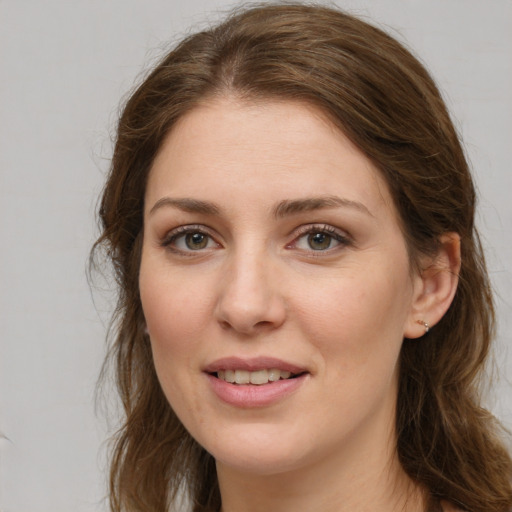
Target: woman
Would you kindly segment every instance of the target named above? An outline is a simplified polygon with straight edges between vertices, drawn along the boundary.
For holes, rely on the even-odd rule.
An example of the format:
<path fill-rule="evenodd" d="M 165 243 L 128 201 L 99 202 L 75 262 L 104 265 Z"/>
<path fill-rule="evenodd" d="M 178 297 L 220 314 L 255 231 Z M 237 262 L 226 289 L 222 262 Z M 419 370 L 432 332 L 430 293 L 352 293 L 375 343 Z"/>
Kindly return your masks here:
<path fill-rule="evenodd" d="M 111 508 L 115 511 L 163 511 L 177 505 L 184 492 L 193 511 L 367 511 L 507 511 L 512 510 L 511 461 L 498 436 L 495 420 L 479 405 L 478 384 L 493 333 L 493 306 L 484 261 L 474 223 L 475 194 L 465 157 L 439 92 L 421 64 L 393 38 L 357 19 L 330 8 L 288 4 L 262 6 L 240 11 L 215 28 L 189 37 L 163 59 L 127 102 L 119 123 L 115 153 L 100 209 L 103 232 L 96 246 L 106 247 L 119 280 L 120 294 L 112 357 L 127 420 L 116 437 L 111 466 Z"/>

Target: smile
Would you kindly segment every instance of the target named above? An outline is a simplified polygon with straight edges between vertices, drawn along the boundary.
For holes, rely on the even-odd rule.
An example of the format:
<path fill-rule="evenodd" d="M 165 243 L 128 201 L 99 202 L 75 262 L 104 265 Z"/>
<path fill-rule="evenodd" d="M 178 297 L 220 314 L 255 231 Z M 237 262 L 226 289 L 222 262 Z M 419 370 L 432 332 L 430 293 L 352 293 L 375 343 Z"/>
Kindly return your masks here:
<path fill-rule="evenodd" d="M 221 401 L 237 408 L 245 409 L 266 407 L 279 403 L 297 392 L 308 381 L 311 376 L 309 368 L 273 357 L 260 356 L 251 358 L 229 357 L 218 359 L 208 364 L 202 369 L 208 380 L 210 390 Z"/>
<path fill-rule="evenodd" d="M 258 385 L 264 385 L 269 383 L 296 377 L 297 375 L 289 371 L 285 371 L 275 368 L 263 369 L 254 371 L 250 371 L 241 369 L 231 370 L 219 370 L 216 374 L 217 378 L 229 383 L 240 385 L 245 385 L 249 384 Z"/>

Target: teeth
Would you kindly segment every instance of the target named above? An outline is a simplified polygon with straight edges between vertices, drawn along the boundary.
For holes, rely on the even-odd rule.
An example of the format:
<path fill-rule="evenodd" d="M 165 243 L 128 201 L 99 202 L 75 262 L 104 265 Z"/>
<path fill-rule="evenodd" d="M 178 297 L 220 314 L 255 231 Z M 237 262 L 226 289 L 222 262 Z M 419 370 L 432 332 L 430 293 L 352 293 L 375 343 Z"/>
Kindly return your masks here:
<path fill-rule="evenodd" d="M 276 369 L 270 369 L 268 372 L 268 380 L 272 382 L 280 380 L 281 374 L 280 370 Z"/>
<path fill-rule="evenodd" d="M 220 370 L 216 373 L 218 378 L 227 382 L 241 385 L 248 384 L 261 385 L 277 381 L 281 379 L 287 379 L 291 377 L 292 373 L 288 371 L 284 371 L 275 368 L 271 369 L 264 369 L 255 371 L 239 370 Z"/>
<path fill-rule="evenodd" d="M 250 372 L 245 370 L 235 370 L 235 383 L 240 384 L 246 384 L 250 383 Z"/>
<path fill-rule="evenodd" d="M 250 373 L 250 383 L 253 384 L 259 385 L 268 383 L 269 380 L 268 375 L 268 371 L 266 370 L 261 370 L 259 371 L 255 371 Z"/>

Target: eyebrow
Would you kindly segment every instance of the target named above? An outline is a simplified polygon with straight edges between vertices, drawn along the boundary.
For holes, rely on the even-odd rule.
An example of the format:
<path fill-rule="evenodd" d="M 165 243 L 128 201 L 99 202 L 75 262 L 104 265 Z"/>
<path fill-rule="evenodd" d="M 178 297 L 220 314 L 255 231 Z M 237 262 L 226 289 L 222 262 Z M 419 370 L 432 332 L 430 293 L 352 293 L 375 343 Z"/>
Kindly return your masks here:
<path fill-rule="evenodd" d="M 275 218 L 280 218 L 300 213 L 323 209 L 344 207 L 342 208 L 350 208 L 358 210 L 373 217 L 373 215 L 364 204 L 356 201 L 350 200 L 336 196 L 321 196 L 292 200 L 286 200 L 282 201 L 274 208 L 273 213 Z"/>
<path fill-rule="evenodd" d="M 165 206 L 173 207 L 189 213 L 197 213 L 209 215 L 214 215 L 219 214 L 220 210 L 218 206 L 211 202 L 188 198 L 177 198 L 163 197 L 154 204 L 149 213 L 151 215 L 157 210 Z"/>
<path fill-rule="evenodd" d="M 373 215 L 363 203 L 335 196 L 321 196 L 319 197 L 313 197 L 281 201 L 273 208 L 272 213 L 275 218 L 281 218 L 300 213 L 323 209 L 344 207 L 355 209 L 373 217 Z M 163 197 L 154 204 L 149 213 L 151 215 L 157 210 L 163 207 L 173 207 L 189 213 L 196 213 L 208 215 L 216 215 L 220 214 L 221 210 L 219 206 L 212 202 L 189 198 L 177 198 Z"/>

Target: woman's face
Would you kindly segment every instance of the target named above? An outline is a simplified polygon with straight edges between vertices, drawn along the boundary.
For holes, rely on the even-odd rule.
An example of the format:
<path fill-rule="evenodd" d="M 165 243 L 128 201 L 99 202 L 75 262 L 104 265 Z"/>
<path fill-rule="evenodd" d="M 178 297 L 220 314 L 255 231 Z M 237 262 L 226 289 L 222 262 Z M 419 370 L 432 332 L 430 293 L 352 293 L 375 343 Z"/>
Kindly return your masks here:
<path fill-rule="evenodd" d="M 372 163 L 314 108 L 295 102 L 242 103 L 228 98 L 209 101 L 184 116 L 166 139 L 150 172 L 145 199 L 144 239 L 140 272 L 140 292 L 157 374 L 167 399 L 188 431 L 223 467 L 263 474 L 296 470 L 320 463 L 357 461 L 370 467 L 374 458 L 383 457 L 393 445 L 398 360 L 402 341 L 414 324 L 412 307 L 421 279 L 411 271 L 405 243 L 387 186 Z"/>

